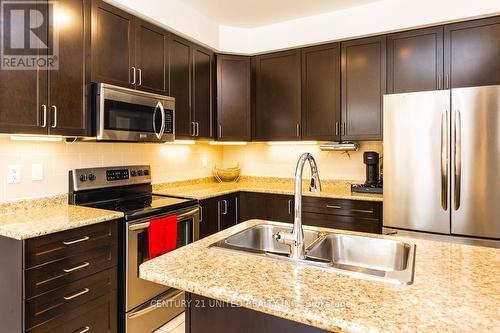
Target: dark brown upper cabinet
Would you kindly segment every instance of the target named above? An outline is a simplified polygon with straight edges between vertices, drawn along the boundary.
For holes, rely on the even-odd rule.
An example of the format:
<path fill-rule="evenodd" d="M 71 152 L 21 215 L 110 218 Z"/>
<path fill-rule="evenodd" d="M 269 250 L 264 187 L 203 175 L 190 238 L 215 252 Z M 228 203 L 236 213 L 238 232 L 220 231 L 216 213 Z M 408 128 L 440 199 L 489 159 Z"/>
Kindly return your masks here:
<path fill-rule="evenodd" d="M 387 77 L 388 93 L 401 93 L 444 89 L 443 64 L 443 27 L 434 27 L 387 35 Z"/>
<path fill-rule="evenodd" d="M 386 92 L 386 35 L 343 42 L 341 46 L 341 80 L 342 140 L 382 140 L 383 109 L 382 105 L 383 96 Z"/>
<path fill-rule="evenodd" d="M 300 140 L 301 136 L 300 124 L 301 122 L 301 52 L 299 48 L 294 50 L 256 56 L 254 59 L 255 85 L 255 99 L 252 128 L 253 134 L 253 140 L 257 141 L 286 140 Z"/>
<path fill-rule="evenodd" d="M 107 83 L 130 88 L 134 88 L 137 80 L 137 72 L 135 68 L 134 16 L 100 0 L 92 0 L 92 81 L 98 83 Z"/>
<path fill-rule="evenodd" d="M 495 85 L 500 84 L 500 16 L 490 18 L 446 25 L 444 31 L 445 75 L 448 84 L 447 88 L 452 88 L 491 85 Z"/>
<path fill-rule="evenodd" d="M 213 75 L 214 61 L 214 56 L 213 52 L 193 44 L 192 48 L 193 66 L 192 74 L 193 72 L 193 89 L 192 87 L 193 94 L 192 109 L 196 139 L 202 138 L 207 139 L 213 138 L 213 83 L 214 79 Z"/>
<path fill-rule="evenodd" d="M 145 21 L 137 18 L 135 32 L 136 33 L 135 62 L 137 70 L 136 85 L 142 90 L 165 95 L 169 94 L 168 69 L 168 35 L 165 30 Z"/>
<path fill-rule="evenodd" d="M 231 141 L 251 141 L 251 58 L 243 56 L 223 55 L 217 55 L 217 139 L 222 141 L 226 140 Z"/>
<path fill-rule="evenodd" d="M 213 137 L 213 118 L 212 114 L 213 98 L 212 99 L 214 57 L 213 52 L 209 51 L 173 34 L 171 37 L 169 50 L 170 68 L 170 95 L 176 99 L 176 113 L 175 115 L 176 137 L 180 139 L 190 139 L 209 138 Z"/>
<path fill-rule="evenodd" d="M 330 44 L 302 49 L 302 139 L 340 141 L 340 65 L 340 43 Z"/>
<path fill-rule="evenodd" d="M 89 135 L 89 123 L 90 119 L 86 105 L 86 82 L 89 78 L 89 67 L 86 62 L 89 42 L 90 3 L 86 0 L 56 0 L 55 4 L 57 9 L 66 13 L 72 20 L 58 21 L 53 24 L 48 24 L 45 33 L 49 36 L 58 35 L 58 68 L 47 70 L 4 70 L 0 76 L 0 98 L 2 102 L 0 117 L 0 133 L 46 134 L 72 136 L 82 136 Z M 56 14 L 49 7 L 40 2 L 39 10 L 52 19 Z M 49 39 L 49 43 L 53 43 L 53 39 Z"/>
<path fill-rule="evenodd" d="M 140 19 L 100 0 L 94 0 L 92 7 L 92 81 L 98 83 L 105 83 L 167 95 L 169 91 L 168 80 L 168 33 L 163 29 Z"/>

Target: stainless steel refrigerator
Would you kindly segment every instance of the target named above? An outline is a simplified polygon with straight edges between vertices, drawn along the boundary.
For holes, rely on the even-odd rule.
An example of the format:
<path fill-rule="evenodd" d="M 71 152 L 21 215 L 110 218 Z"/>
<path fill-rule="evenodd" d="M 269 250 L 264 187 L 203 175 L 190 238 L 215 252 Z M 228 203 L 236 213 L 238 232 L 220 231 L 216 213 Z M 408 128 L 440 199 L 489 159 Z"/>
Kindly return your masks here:
<path fill-rule="evenodd" d="M 486 238 L 500 239 L 500 86 L 488 86 L 390 95 L 384 96 L 384 227 Z"/>

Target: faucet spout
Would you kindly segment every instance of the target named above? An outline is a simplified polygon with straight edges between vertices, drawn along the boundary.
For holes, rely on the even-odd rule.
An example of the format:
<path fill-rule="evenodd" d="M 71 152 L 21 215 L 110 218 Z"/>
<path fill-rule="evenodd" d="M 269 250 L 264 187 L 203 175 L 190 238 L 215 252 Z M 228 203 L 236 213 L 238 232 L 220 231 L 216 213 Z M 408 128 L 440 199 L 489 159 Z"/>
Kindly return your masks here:
<path fill-rule="evenodd" d="M 303 170 L 306 160 L 309 164 L 311 169 L 311 178 L 309 190 L 312 192 L 321 192 L 321 183 L 316 162 L 313 156 L 309 153 L 305 153 L 299 157 L 296 167 L 295 176 L 294 199 L 294 223 L 292 233 L 280 232 L 275 235 L 275 239 L 280 242 L 290 245 L 290 257 L 294 259 L 305 259 L 305 250 L 304 235 L 301 216 L 302 214 L 302 178 Z"/>

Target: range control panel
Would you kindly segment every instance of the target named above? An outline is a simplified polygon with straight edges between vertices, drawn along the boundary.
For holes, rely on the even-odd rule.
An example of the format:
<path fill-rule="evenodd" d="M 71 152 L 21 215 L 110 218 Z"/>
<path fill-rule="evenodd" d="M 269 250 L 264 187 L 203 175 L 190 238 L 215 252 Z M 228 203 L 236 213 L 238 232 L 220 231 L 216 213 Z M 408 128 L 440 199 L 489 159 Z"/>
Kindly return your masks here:
<path fill-rule="evenodd" d="M 75 191 L 85 190 L 127 185 L 151 183 L 151 175 L 150 166 L 146 166 L 141 166 L 108 167 L 77 169 L 71 170 L 69 174 L 70 180 L 70 187 Z"/>

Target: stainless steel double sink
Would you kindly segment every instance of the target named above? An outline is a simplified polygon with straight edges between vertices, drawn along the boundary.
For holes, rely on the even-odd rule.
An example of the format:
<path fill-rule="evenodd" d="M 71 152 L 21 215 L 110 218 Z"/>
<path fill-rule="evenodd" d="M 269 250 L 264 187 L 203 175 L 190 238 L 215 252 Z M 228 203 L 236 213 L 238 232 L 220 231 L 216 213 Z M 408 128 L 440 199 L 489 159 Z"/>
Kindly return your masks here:
<path fill-rule="evenodd" d="M 413 284 L 416 245 L 405 241 L 364 236 L 316 231 L 304 226 L 304 232 L 306 251 L 306 260 L 289 259 L 290 249 L 288 245 L 277 242 L 272 236 L 280 231 L 290 232 L 292 227 L 269 223 L 252 226 L 210 245 L 218 248 L 274 258 L 280 260 L 289 260 L 302 264 L 320 267 L 356 277 L 398 284 Z"/>

